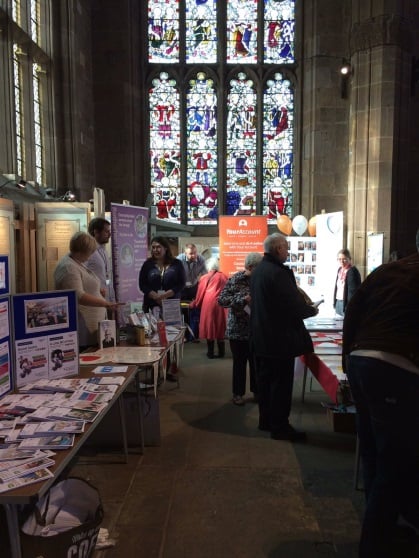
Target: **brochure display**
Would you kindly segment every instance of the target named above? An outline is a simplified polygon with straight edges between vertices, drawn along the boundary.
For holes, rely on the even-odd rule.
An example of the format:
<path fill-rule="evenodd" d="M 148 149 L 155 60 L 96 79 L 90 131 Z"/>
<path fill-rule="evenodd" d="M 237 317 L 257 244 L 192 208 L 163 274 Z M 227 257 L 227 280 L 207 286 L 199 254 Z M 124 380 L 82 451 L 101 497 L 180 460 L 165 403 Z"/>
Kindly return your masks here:
<path fill-rule="evenodd" d="M 0 297 L 0 397 L 12 389 L 12 367 L 11 344 L 11 330 L 10 307 L 10 298 L 5 296 L 6 297 Z"/>
<path fill-rule="evenodd" d="M 39 293 L 21 294 L 12 296 L 16 381 L 17 387 L 41 379 L 52 379 L 77 374 L 79 369 L 78 354 L 77 315 L 77 304 L 75 291 L 52 291 Z"/>
<path fill-rule="evenodd" d="M 0 255 L 0 295 L 6 295 L 10 293 L 10 287 L 9 266 L 9 255 Z"/>

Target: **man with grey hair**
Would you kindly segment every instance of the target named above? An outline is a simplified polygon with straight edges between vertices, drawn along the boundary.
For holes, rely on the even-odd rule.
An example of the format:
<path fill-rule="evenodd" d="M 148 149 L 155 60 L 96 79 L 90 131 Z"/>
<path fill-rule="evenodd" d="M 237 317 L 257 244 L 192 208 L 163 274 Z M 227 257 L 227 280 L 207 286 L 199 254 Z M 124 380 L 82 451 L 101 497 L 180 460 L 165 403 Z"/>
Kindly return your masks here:
<path fill-rule="evenodd" d="M 419 536 L 405 539 L 405 548 L 401 549 L 399 521 L 407 522 L 419 532 L 419 349 L 419 253 L 382 265 L 369 274 L 349 302 L 343 323 L 343 365 L 348 377 L 357 412 L 357 431 L 359 438 L 366 502 L 359 551 L 359 558 L 388 558 L 395 555 L 407 557 L 419 556 Z M 419 251 L 419 230 L 415 240 Z"/>
<path fill-rule="evenodd" d="M 262 255 L 256 252 L 252 252 L 246 255 L 244 266 L 244 270 L 236 273 L 229 278 L 218 298 L 218 304 L 229 309 L 227 321 L 226 337 L 228 338 L 233 358 L 232 383 L 233 403 L 240 406 L 245 404 L 247 362 L 249 364 L 250 389 L 253 394 L 253 399 L 257 401 L 257 388 L 255 372 L 254 358 L 249 346 L 250 296 L 250 278 L 253 271 L 262 259 Z"/>
<path fill-rule="evenodd" d="M 251 312 L 250 324 L 251 343 L 256 359 L 256 370 L 258 385 L 259 419 L 259 429 L 271 432 L 271 438 L 279 440 L 300 441 L 305 440 L 305 433 L 296 430 L 288 423 L 291 409 L 295 357 L 313 351 L 313 345 L 309 334 L 304 325 L 303 319 L 317 314 L 318 310 L 305 302 L 298 290 L 293 271 L 283 264 L 287 260 L 288 250 L 288 240 L 278 232 L 268 236 L 264 242 L 264 255 L 262 260 L 252 273 L 251 280 Z"/>
<path fill-rule="evenodd" d="M 181 293 L 181 300 L 189 302 L 195 299 L 197 292 L 199 279 L 207 272 L 205 258 L 199 254 L 196 245 L 192 243 L 185 244 L 183 253 L 177 256 L 184 266 L 186 280 L 184 288 Z M 199 333 L 200 308 L 195 308 L 188 311 L 185 316 L 185 320 L 190 328 L 192 333 L 186 335 L 186 340 L 193 341 L 197 340 Z"/>

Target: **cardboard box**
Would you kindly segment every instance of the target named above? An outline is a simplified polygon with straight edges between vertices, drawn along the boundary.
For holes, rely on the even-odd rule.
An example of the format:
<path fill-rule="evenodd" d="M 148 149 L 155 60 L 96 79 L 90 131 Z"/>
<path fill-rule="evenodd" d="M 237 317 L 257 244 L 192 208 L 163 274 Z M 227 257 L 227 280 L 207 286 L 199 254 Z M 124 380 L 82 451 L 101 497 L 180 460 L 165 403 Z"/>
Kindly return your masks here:
<path fill-rule="evenodd" d="M 354 412 L 343 412 L 339 410 L 332 408 L 326 408 L 328 419 L 334 432 L 356 434 L 356 423 L 355 416 L 356 416 Z"/>

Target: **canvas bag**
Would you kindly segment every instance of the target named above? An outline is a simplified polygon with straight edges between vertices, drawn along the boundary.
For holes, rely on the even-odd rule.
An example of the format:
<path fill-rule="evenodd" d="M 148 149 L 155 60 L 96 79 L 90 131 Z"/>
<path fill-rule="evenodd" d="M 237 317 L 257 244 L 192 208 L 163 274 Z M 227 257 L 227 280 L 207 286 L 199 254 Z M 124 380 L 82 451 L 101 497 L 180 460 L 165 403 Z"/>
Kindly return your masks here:
<path fill-rule="evenodd" d="M 98 490 L 85 480 L 73 477 L 60 481 L 49 490 L 37 503 L 22 527 L 21 541 L 23 558 L 89 558 L 93 553 L 103 516 L 103 510 Z"/>

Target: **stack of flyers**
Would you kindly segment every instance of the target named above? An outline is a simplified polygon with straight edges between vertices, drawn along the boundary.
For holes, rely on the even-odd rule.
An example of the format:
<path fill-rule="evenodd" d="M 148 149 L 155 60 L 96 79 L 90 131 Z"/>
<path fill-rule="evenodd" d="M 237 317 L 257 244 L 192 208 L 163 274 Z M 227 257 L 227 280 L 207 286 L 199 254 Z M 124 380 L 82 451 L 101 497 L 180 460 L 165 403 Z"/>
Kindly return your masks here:
<path fill-rule="evenodd" d="M 20 393 L 56 393 L 60 392 L 65 393 L 71 393 L 75 391 L 79 386 L 81 381 L 77 378 L 60 378 L 56 379 L 52 379 L 48 380 L 44 379 L 40 379 L 35 382 L 27 384 L 19 388 Z"/>
<path fill-rule="evenodd" d="M 52 449 L 50 450 L 68 449 L 74 445 L 75 434 L 64 434 L 64 435 L 35 437 L 27 438 L 21 441 L 17 447 L 17 449 Z"/>
<path fill-rule="evenodd" d="M 0 438 L 7 438 L 10 434 L 15 428 L 17 422 L 17 418 L 12 420 L 0 421 Z"/>
<path fill-rule="evenodd" d="M 46 455 L 44 453 L 35 449 L 30 449 L 20 450 L 15 447 L 9 447 L 5 448 L 0 448 L 0 463 L 4 461 L 25 460 L 32 458 L 32 459 L 41 457 Z"/>
<path fill-rule="evenodd" d="M 90 384 L 103 385 L 112 385 L 114 384 L 119 386 L 123 384 L 125 380 L 125 377 L 121 376 L 105 376 L 99 377 L 98 376 L 90 378 L 84 383 L 88 385 Z"/>
<path fill-rule="evenodd" d="M 78 434 L 84 432 L 85 425 L 85 421 L 65 420 L 61 421 L 36 422 L 25 425 L 20 431 L 18 435 L 18 439 L 32 437 L 39 437 L 71 433 Z"/>
<path fill-rule="evenodd" d="M 37 470 L 53 466 L 56 462 L 54 460 L 48 457 L 43 457 L 39 458 L 27 460 L 3 462 L 1 465 L 7 464 L 7 467 L 0 467 L 0 483 L 4 483 L 12 479 L 23 476 Z"/>
<path fill-rule="evenodd" d="M 88 422 L 93 422 L 104 408 L 108 405 L 106 404 L 98 404 L 80 401 L 71 407 L 62 407 L 50 409 L 50 418 L 54 420 L 80 420 Z"/>
<path fill-rule="evenodd" d="M 106 384 L 86 383 L 81 386 L 80 390 L 76 391 L 73 395 L 73 399 L 84 399 L 83 393 L 91 393 L 95 394 L 100 393 L 109 393 L 113 396 L 118 389 L 118 385 L 114 384 Z"/>
<path fill-rule="evenodd" d="M 38 482 L 44 481 L 54 477 L 53 473 L 47 468 L 44 468 L 24 474 L 23 476 L 15 478 L 0 484 L 0 492 L 4 492 L 18 488 L 24 486 Z"/>
<path fill-rule="evenodd" d="M 79 401 L 85 401 L 91 403 L 108 403 L 112 399 L 117 386 L 109 386 L 110 389 L 105 392 L 95 392 L 80 390 L 76 391 L 69 399 L 69 403 L 73 403 L 74 404 Z M 112 387 L 116 388 L 112 392 Z"/>

